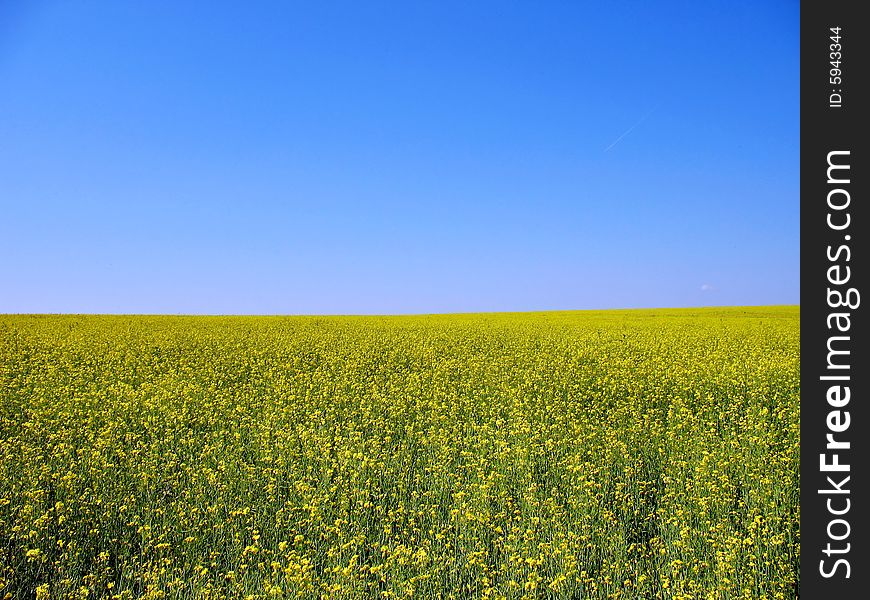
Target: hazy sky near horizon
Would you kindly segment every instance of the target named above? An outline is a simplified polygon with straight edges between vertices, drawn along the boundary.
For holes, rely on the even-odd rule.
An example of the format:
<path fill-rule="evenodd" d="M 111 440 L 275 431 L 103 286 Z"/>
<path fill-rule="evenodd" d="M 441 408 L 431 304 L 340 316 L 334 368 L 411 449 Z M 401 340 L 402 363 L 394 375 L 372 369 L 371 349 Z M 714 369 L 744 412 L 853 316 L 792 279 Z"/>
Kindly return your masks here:
<path fill-rule="evenodd" d="M 799 302 L 799 4 L 795 2 L 439 2 L 41 2 L 0 4 L 0 313 L 367 314 L 723 305 L 795 304 Z"/>

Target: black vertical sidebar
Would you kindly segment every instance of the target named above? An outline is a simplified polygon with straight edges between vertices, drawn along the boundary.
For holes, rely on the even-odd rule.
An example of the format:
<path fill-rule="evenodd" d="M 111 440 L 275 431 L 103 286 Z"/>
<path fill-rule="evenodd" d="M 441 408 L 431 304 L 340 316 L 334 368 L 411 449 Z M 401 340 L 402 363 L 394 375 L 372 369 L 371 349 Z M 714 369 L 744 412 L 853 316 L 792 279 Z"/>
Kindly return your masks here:
<path fill-rule="evenodd" d="M 870 473 L 868 469 L 870 369 L 867 326 L 870 292 L 864 285 L 870 265 L 867 255 L 868 218 L 868 180 L 867 123 L 870 104 L 867 92 L 869 22 L 859 17 L 858 2 L 815 1 L 801 3 L 800 83 L 801 103 L 800 197 L 801 205 L 801 527 L 800 597 L 810 600 L 866 598 L 870 587 L 870 533 L 867 528 L 867 514 L 870 509 Z"/>

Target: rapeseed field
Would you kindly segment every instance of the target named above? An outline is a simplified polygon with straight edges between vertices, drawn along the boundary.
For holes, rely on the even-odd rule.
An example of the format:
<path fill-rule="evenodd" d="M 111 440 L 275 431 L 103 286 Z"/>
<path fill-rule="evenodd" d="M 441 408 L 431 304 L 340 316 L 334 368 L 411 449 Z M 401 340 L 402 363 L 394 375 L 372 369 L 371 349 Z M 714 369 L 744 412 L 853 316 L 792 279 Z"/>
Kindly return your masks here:
<path fill-rule="evenodd" d="M 387 317 L 0 316 L 0 598 L 559 598 L 688 599 L 794 598 L 799 566 L 799 309 L 795 307 L 734 308 Z"/>

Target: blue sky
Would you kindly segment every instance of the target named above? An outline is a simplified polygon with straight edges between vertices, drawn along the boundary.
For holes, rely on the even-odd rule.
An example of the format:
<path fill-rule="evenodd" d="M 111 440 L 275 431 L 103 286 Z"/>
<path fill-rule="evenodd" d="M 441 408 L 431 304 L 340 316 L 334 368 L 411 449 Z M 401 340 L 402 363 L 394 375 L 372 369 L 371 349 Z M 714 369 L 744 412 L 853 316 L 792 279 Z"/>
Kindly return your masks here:
<path fill-rule="evenodd" d="M 797 2 L 218 2 L 200 2 L 3 2 L 0 14 L 0 312 L 291 314 L 353 314 L 775 304 L 799 303 L 799 8 Z"/>

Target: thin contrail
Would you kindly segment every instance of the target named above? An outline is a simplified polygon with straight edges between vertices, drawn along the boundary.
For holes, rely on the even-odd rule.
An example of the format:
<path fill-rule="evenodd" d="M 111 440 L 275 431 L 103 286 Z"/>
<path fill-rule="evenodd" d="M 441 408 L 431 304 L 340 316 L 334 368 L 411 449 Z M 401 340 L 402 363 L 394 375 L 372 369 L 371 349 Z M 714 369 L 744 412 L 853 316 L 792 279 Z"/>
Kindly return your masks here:
<path fill-rule="evenodd" d="M 658 107 L 654 107 L 641 118 L 638 122 L 633 125 L 612 142 L 603 152 L 607 152 L 646 120 Z"/>

